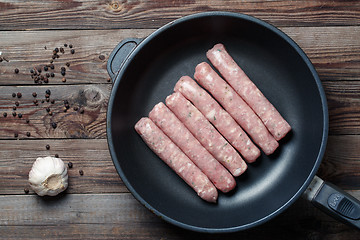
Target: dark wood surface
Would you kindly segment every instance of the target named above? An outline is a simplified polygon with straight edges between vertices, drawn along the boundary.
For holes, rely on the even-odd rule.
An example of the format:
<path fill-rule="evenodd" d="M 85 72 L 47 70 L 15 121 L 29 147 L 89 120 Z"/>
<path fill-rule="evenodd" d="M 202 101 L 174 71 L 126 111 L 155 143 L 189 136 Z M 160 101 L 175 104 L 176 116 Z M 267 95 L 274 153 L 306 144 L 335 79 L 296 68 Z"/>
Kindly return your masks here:
<path fill-rule="evenodd" d="M 119 177 L 112 163 L 106 141 L 106 118 L 107 104 L 112 85 L 107 81 L 106 62 L 112 50 L 122 39 L 132 37 L 143 38 L 170 21 L 192 13 L 221 10 L 249 14 L 275 25 L 296 41 L 309 57 L 318 72 L 327 96 L 330 125 L 327 150 L 318 174 L 323 179 L 336 184 L 360 199 L 360 1 L 223 1 L 219 0 L 133 1 L 4 1 L 0 0 L 0 57 L 7 59 L 0 62 L 0 239 L 7 239 L 317 239 L 360 239 L 359 232 L 325 215 L 303 199 L 299 199 L 286 211 L 271 221 L 248 231 L 223 235 L 200 234 L 180 229 L 169 224 L 154 215 L 135 200 Z M 24 188 L 28 187 L 27 178 L 32 164 L 36 157 L 58 154 L 66 162 L 71 161 L 75 166 L 69 170 L 69 188 L 57 197 L 39 197 L 32 191 L 28 194 L 24 194 Z M 54 61 L 54 78 L 49 77 L 49 84 L 35 85 L 29 73 L 31 68 L 48 64 L 54 47 L 61 47 L 65 43 L 74 45 L 75 54 L 71 54 L 69 48 Z M 62 82 L 60 70 L 68 61 L 70 65 L 66 73 L 66 82 Z M 43 101 L 46 89 L 50 89 L 54 103 Z M 22 118 L 12 116 L 15 100 L 20 102 L 15 112 L 23 114 Z M 34 106 L 32 92 L 37 92 L 38 105 Z M 13 92 L 22 92 L 21 99 L 11 97 Z M 69 101 L 70 109 L 64 112 L 64 99 Z M 51 128 L 51 122 L 58 122 L 57 129 Z M 51 117 L 46 110 L 47 106 L 53 111 Z M 85 109 L 82 114 L 72 107 Z M 84 170 L 84 176 L 79 175 L 79 169 Z M 45 148 L 46 143 L 51 146 L 50 151 Z M 19 74 L 14 73 L 15 68 L 19 68 Z M 9 115 L 4 119 L 3 112 Z M 30 132 L 30 137 L 26 136 L 26 132 Z"/>

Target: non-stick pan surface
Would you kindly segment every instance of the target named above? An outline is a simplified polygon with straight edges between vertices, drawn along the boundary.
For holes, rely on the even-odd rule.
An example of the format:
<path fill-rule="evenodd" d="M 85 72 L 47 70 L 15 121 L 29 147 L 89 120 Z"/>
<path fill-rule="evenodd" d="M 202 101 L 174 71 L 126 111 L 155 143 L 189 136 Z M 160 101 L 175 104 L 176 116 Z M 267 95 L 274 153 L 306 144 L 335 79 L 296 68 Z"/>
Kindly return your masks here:
<path fill-rule="evenodd" d="M 113 161 L 123 181 L 136 198 L 149 209 L 167 221 L 184 228 L 205 232 L 231 232 L 253 227 L 270 219 L 284 210 L 301 195 L 315 174 L 320 163 L 325 149 L 328 125 L 326 99 L 319 79 L 311 63 L 298 46 L 288 37 L 276 28 L 253 17 L 233 13 L 211 12 L 186 17 L 164 26 L 142 41 L 129 57 L 116 77 L 109 103 L 108 116 L 108 142 Z M 134 130 L 134 125 L 141 117 L 146 116 L 155 104 L 163 100 L 173 92 L 173 87 L 180 77 L 184 75 L 193 76 L 195 67 L 200 62 L 207 61 L 205 52 L 217 43 L 223 43 L 235 60 L 279 111 L 292 127 L 292 132 L 280 142 L 280 148 L 271 156 L 262 155 L 255 163 L 249 165 L 246 173 L 237 178 L 237 188 L 228 194 L 220 193 L 217 204 L 208 203 L 199 198 L 196 193 L 150 150 Z"/>

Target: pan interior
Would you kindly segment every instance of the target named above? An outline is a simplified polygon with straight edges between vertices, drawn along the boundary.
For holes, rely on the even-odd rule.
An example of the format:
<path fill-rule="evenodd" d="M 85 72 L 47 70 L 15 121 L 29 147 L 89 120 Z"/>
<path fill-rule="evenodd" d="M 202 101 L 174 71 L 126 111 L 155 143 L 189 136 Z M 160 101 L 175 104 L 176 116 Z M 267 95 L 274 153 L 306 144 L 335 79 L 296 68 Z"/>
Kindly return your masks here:
<path fill-rule="evenodd" d="M 304 184 L 306 180 L 319 163 L 319 154 L 323 137 L 324 121 L 322 101 L 319 90 L 313 75 L 305 61 L 289 43 L 270 29 L 256 22 L 232 16 L 215 16 L 195 18 L 174 24 L 151 35 L 136 49 L 118 77 L 119 81 L 115 83 L 110 102 L 110 143 L 110 148 L 113 160 L 122 178 L 137 199 L 168 221 L 192 230 L 209 231 L 246 228 L 262 222 L 289 202 Z M 280 148 L 271 156 L 262 155 L 255 163 L 251 164 L 245 174 L 237 178 L 237 188 L 229 194 L 219 193 L 218 204 L 212 204 L 205 202 L 150 150 L 137 134 L 133 127 L 140 118 L 147 115 L 154 105 L 173 92 L 173 88 L 178 79 L 184 75 L 193 76 L 195 67 L 200 62 L 207 61 L 205 52 L 217 43 L 223 43 L 232 56 L 292 127 L 292 132 L 280 142 Z"/>

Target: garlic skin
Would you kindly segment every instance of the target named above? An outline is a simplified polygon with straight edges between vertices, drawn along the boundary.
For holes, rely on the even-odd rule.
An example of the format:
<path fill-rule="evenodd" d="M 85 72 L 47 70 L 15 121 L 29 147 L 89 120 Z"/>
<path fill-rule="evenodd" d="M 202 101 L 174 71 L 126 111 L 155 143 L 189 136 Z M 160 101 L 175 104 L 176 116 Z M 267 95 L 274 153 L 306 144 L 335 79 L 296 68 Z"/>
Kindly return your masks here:
<path fill-rule="evenodd" d="M 32 168 L 29 173 L 29 179 L 30 187 L 40 196 L 48 195 L 50 196 L 54 196 L 65 190 L 68 186 L 68 179 L 67 168 L 63 161 L 59 158 L 56 158 L 48 156 L 43 158 L 39 157 L 33 164 Z"/>

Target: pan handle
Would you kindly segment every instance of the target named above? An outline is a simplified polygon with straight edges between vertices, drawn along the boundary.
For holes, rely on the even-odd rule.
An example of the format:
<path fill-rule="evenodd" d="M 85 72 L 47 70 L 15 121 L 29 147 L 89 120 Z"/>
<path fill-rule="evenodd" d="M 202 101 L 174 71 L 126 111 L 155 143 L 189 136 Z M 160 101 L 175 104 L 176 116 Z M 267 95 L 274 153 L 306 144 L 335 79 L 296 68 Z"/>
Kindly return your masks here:
<path fill-rule="evenodd" d="M 140 43 L 143 39 L 139 38 L 129 38 L 122 40 L 114 49 L 111 53 L 108 60 L 107 65 L 107 70 L 110 77 L 112 81 L 113 84 L 115 80 L 115 79 L 123 65 L 129 56 L 132 52 Z"/>
<path fill-rule="evenodd" d="M 343 190 L 330 183 L 323 180 L 316 175 L 314 179 L 304 194 L 312 203 L 314 205 L 336 219 L 341 221 L 347 224 L 357 228 L 360 230 L 360 201 L 355 198 Z"/>

